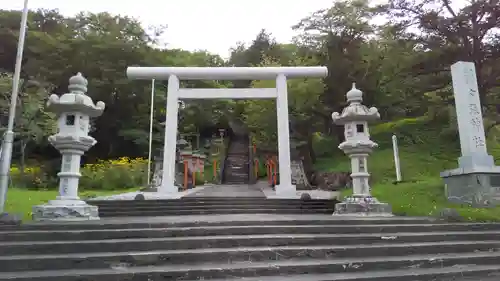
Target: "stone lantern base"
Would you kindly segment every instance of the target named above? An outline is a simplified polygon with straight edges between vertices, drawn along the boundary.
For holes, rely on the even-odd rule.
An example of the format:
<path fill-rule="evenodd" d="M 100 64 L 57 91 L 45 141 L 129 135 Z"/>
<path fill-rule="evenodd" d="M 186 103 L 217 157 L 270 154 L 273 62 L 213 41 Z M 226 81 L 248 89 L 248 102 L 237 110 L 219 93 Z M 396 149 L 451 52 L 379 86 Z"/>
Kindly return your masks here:
<path fill-rule="evenodd" d="M 345 198 L 343 202 L 336 204 L 335 207 L 334 216 L 338 215 L 345 216 L 385 216 L 383 217 L 393 216 L 391 206 L 387 203 L 379 202 L 376 198 L 368 196 L 350 196 Z"/>
<path fill-rule="evenodd" d="M 32 217 L 34 221 L 74 221 L 95 220 L 99 220 L 98 208 L 97 206 L 89 205 L 85 202 L 81 200 L 50 200 L 47 204 L 35 206 L 32 207 L 33 214 Z"/>

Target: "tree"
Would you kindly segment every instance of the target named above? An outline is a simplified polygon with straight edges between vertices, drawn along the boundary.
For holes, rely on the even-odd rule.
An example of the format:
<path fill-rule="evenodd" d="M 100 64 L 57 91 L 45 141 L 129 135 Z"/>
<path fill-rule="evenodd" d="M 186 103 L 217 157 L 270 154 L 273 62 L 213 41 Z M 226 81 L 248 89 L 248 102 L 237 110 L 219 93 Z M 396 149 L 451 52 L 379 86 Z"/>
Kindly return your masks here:
<path fill-rule="evenodd" d="M 56 123 L 55 115 L 45 110 L 45 103 L 48 95 L 44 88 L 34 81 L 22 80 L 20 83 L 20 90 L 18 94 L 17 109 L 16 107 L 14 148 L 20 153 L 20 167 L 21 173 L 24 173 L 24 169 L 26 161 L 26 156 L 30 150 L 37 146 L 47 146 L 47 137 L 55 133 Z M 4 123 L 7 123 L 7 119 L 9 112 L 11 96 L 12 75 L 3 73 L 5 74 L 0 75 L 0 111 L 2 114 Z M 3 128 L 1 134 L 5 133 L 5 128 Z"/>
<path fill-rule="evenodd" d="M 449 66 L 459 60 L 475 62 L 480 98 L 485 113 L 488 118 L 495 120 L 494 125 L 500 123 L 498 102 L 500 101 L 499 97 L 498 84 L 500 73 L 499 61 L 500 57 L 500 44 L 498 30 L 500 26 L 500 6 L 498 1 L 475 0 L 466 3 L 459 8 L 455 6 L 448 0 L 422 0 L 418 1 L 396 0 L 390 0 L 389 11 L 390 18 L 419 41 L 419 48 L 422 52 L 410 71 L 415 75 L 420 76 L 429 81 L 427 91 L 431 92 L 445 88 L 449 85 Z M 448 86 L 447 96 L 442 95 L 444 103 L 451 104 L 453 101 L 450 89 Z"/>

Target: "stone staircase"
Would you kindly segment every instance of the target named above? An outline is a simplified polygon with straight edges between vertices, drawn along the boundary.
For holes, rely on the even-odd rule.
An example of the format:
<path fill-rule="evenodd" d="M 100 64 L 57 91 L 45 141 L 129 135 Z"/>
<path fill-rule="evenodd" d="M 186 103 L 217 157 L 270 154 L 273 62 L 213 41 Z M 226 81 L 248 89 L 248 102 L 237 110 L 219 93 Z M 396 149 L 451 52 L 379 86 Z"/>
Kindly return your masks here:
<path fill-rule="evenodd" d="M 114 219 L 75 223 L 28 224 L 21 226 L 0 226 L 0 280 L 21 281 L 147 281 L 198 280 L 259 281 L 439 281 L 463 280 L 486 281 L 500 280 L 500 224 L 481 224 L 443 223 L 427 219 L 402 218 L 384 219 L 367 218 L 357 219 L 340 218 L 329 215 L 225 215 Z"/>
<path fill-rule="evenodd" d="M 223 184 L 249 184 L 249 146 L 248 137 L 240 136 L 234 136 L 231 140 L 229 145 L 225 162 L 223 181 Z"/>
<path fill-rule="evenodd" d="M 263 197 L 185 197 L 180 199 L 166 200 L 140 200 L 118 201 L 105 200 L 99 201 L 89 201 L 88 203 L 99 207 L 99 213 L 100 217 L 127 217 L 150 216 L 170 216 L 191 215 L 214 214 L 327 214 L 332 215 L 336 200 L 319 200 L 317 199 L 305 201 L 293 199 L 267 199 Z"/>

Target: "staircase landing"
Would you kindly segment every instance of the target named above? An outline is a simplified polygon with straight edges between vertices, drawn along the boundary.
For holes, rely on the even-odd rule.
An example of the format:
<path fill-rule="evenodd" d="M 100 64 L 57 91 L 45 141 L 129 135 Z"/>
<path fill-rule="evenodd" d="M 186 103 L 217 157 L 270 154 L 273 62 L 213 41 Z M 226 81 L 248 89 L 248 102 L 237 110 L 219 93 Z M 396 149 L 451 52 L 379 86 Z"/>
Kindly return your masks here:
<path fill-rule="evenodd" d="M 261 189 L 258 184 L 254 185 L 242 184 L 227 184 L 223 185 L 214 185 L 208 186 L 199 191 L 190 194 L 184 197 L 227 197 L 241 197 L 261 198 L 265 199 L 266 197 L 264 193 Z"/>

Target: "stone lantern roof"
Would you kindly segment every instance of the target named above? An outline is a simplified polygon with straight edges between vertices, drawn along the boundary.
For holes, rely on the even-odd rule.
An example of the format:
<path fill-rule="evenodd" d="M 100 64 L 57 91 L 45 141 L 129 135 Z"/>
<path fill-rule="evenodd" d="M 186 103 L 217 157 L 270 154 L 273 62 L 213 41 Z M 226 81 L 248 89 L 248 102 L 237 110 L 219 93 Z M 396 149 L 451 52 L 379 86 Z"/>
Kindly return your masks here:
<path fill-rule="evenodd" d="M 356 88 L 355 83 L 353 83 L 352 88 L 346 95 L 349 105 L 343 109 L 342 113 L 335 112 L 331 115 L 334 123 L 340 125 L 355 121 L 364 121 L 368 122 L 380 119 L 380 115 L 377 108 L 373 107 L 369 108 L 362 104 L 362 91 Z"/>
<path fill-rule="evenodd" d="M 97 117 L 101 115 L 105 108 L 104 102 L 100 101 L 95 104 L 90 97 L 86 95 L 88 82 L 82 75 L 80 72 L 78 74 L 70 78 L 68 88 L 70 92 L 62 95 L 60 97 L 55 94 L 51 95 L 47 103 L 47 109 L 59 115 L 60 114 L 66 112 L 80 112 L 91 117 Z"/>

